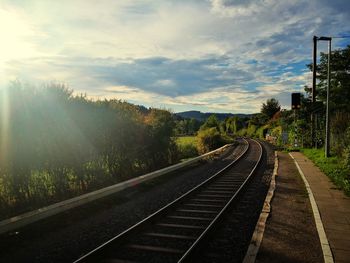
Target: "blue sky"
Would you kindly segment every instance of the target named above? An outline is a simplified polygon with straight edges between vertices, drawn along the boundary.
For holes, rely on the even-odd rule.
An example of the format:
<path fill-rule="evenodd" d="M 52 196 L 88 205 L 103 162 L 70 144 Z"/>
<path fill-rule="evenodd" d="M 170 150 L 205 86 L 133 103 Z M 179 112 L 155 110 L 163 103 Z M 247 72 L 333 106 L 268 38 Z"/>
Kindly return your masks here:
<path fill-rule="evenodd" d="M 92 99 L 116 98 L 151 107 L 162 107 L 173 111 L 198 110 L 205 112 L 253 113 L 259 111 L 262 103 L 273 97 L 278 99 L 284 108 L 289 108 L 291 92 L 303 91 L 303 86 L 311 84 L 311 75 L 305 65 L 311 62 L 312 36 L 335 36 L 350 35 L 350 0 L 291 0 L 287 1 L 273 0 L 202 0 L 186 0 L 125 1 L 101 0 L 97 1 L 79 0 L 46 1 L 14 0 L 0 0 L 0 87 L 6 86 L 12 80 L 16 79 L 36 85 L 54 81 L 66 84 L 77 93 L 85 93 Z M 350 44 L 350 39 L 334 39 L 332 47 L 337 48 Z M 327 52 L 327 44 L 320 41 L 318 50 Z"/>

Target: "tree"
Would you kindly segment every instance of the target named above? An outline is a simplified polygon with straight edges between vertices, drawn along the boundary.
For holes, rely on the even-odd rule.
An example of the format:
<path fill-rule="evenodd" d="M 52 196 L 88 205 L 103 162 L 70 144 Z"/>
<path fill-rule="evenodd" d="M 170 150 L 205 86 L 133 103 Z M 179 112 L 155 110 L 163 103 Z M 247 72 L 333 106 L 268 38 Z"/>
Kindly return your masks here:
<path fill-rule="evenodd" d="M 176 158 L 175 153 L 176 145 L 173 139 L 175 124 L 173 116 L 169 111 L 164 110 L 160 109 L 152 108 L 149 112 L 145 118 L 145 122 L 147 126 L 148 134 L 148 146 L 151 151 L 150 156 L 150 166 L 154 169 L 168 165 L 173 162 Z"/>
<path fill-rule="evenodd" d="M 280 111 L 280 107 L 281 109 L 279 102 L 275 98 L 271 98 L 266 101 L 266 105 L 265 103 L 262 104 L 261 113 L 265 115 L 270 119 L 271 119 L 276 112 Z"/>
<path fill-rule="evenodd" d="M 199 129 L 201 125 L 201 122 L 193 118 L 192 117 L 189 121 L 188 119 L 188 129 L 187 133 L 191 135 L 195 134 Z"/>
<path fill-rule="evenodd" d="M 332 51 L 331 58 L 331 62 L 330 69 L 331 73 L 330 100 L 330 108 L 332 112 L 339 111 L 350 111 L 350 44 L 346 48 Z M 327 81 L 328 59 L 328 54 L 321 52 L 320 63 L 317 68 L 317 73 L 319 80 L 317 87 L 317 98 L 325 103 L 326 97 Z"/>
<path fill-rule="evenodd" d="M 340 155 L 343 143 L 342 139 L 345 135 L 346 127 L 349 127 L 348 122 L 342 120 L 350 111 L 350 45 L 349 45 L 343 49 L 341 49 L 332 51 L 331 57 L 330 72 L 331 76 L 329 100 L 331 127 L 331 149 Z M 318 82 L 316 89 L 316 104 L 312 105 L 309 102 L 309 115 L 311 111 L 316 115 L 317 119 L 316 136 L 322 139 L 324 138 L 325 128 L 325 107 L 327 92 L 328 53 L 321 53 L 320 62 L 316 67 Z M 305 90 L 311 96 L 311 88 L 306 85 Z M 308 68 L 312 70 L 312 64 L 308 64 Z"/>
<path fill-rule="evenodd" d="M 62 200 L 84 192 L 97 189 L 146 172 L 160 168 L 173 162 L 177 157 L 177 149 L 173 139 L 174 121 L 173 116 L 169 111 L 156 109 L 149 109 L 118 100 L 105 100 L 93 101 L 82 95 L 75 96 L 72 90 L 64 85 L 55 83 L 40 87 L 23 85 L 19 82 L 14 82 L 10 86 L 0 90 L 0 210 L 2 215 L 11 216 L 12 211 L 23 213 L 25 209 L 47 205 L 51 202 Z M 24 209 L 20 211 L 15 209 Z"/>
<path fill-rule="evenodd" d="M 199 128 L 202 130 L 208 129 L 209 128 L 213 128 L 213 127 L 217 129 L 219 132 L 220 130 L 220 123 L 216 115 L 215 114 L 211 114 L 213 115 L 210 115 L 203 125 Z"/>

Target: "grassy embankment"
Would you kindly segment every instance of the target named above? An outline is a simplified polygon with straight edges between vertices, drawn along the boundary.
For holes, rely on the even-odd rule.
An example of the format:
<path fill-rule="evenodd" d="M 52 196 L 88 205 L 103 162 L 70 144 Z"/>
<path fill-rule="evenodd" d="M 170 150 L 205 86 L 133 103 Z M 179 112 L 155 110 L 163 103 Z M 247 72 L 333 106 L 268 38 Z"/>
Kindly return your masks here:
<path fill-rule="evenodd" d="M 338 187 L 344 191 L 346 195 L 350 196 L 350 170 L 343 164 L 342 160 L 338 157 L 334 157 L 324 158 L 324 149 L 301 149 L 302 154 L 303 153 L 317 165 L 334 183 Z"/>
<path fill-rule="evenodd" d="M 181 137 L 177 137 L 176 139 L 176 143 L 178 147 L 180 155 L 180 159 L 183 160 L 197 156 L 198 156 L 197 145 L 197 138 L 194 136 L 183 136 Z"/>

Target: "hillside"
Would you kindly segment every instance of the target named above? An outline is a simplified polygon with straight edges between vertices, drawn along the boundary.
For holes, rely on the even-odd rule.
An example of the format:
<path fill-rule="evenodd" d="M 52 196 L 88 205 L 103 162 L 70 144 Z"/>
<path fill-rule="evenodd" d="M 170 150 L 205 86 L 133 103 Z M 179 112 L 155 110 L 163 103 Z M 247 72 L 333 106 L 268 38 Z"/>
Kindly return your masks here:
<path fill-rule="evenodd" d="M 241 114 L 223 113 L 203 113 L 199 111 L 187 111 L 183 112 L 175 113 L 176 115 L 181 117 L 184 118 L 193 118 L 197 120 L 202 121 L 206 120 L 210 115 L 215 114 L 219 120 L 223 120 L 228 117 L 237 116 L 241 118 L 248 117 L 248 118 L 252 116 L 252 114 Z"/>

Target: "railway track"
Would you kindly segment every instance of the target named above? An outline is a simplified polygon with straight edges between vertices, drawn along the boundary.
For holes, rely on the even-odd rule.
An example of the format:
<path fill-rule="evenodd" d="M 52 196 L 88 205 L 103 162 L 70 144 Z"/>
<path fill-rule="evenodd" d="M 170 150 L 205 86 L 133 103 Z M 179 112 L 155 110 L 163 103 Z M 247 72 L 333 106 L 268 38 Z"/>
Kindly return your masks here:
<path fill-rule="evenodd" d="M 261 159 L 263 151 L 262 147 L 259 142 L 252 140 L 245 140 L 247 146 L 238 157 L 228 165 L 205 181 L 166 206 L 97 248 L 75 261 L 78 262 L 186 262 L 208 236 L 209 233 L 214 229 L 229 207 L 247 187 L 248 183 L 252 177 Z"/>

